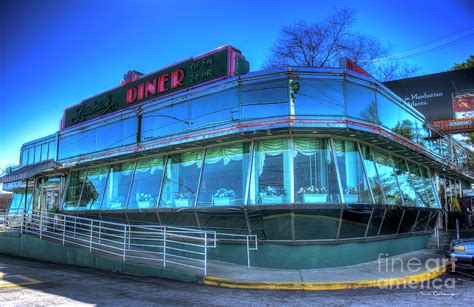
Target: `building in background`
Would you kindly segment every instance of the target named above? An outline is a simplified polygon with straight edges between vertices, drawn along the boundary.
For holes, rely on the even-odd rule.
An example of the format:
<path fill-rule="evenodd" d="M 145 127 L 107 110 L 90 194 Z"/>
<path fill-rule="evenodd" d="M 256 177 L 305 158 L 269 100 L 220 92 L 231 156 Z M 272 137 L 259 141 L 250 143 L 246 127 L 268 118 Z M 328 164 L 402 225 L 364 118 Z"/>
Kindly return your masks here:
<path fill-rule="evenodd" d="M 471 153 L 448 135 L 432 126 L 421 113 L 373 78 L 354 69 L 336 68 L 302 68 L 292 67 L 252 72 L 241 52 L 230 45 L 144 75 L 132 71 L 126 74 L 121 85 L 85 100 L 65 110 L 58 133 L 24 144 L 20 154 L 21 168 L 3 177 L 5 188 L 15 192 L 10 213 L 51 211 L 105 220 L 192 227 L 236 234 L 256 234 L 261 244 L 251 263 L 257 266 L 287 268 L 313 268 L 352 264 L 375 259 L 380 251 L 395 254 L 423 248 L 447 201 L 446 187 L 460 195 L 461 186 L 472 183 L 474 174 L 468 167 Z M 226 261 L 238 261 L 236 246 L 229 245 L 209 256 Z"/>

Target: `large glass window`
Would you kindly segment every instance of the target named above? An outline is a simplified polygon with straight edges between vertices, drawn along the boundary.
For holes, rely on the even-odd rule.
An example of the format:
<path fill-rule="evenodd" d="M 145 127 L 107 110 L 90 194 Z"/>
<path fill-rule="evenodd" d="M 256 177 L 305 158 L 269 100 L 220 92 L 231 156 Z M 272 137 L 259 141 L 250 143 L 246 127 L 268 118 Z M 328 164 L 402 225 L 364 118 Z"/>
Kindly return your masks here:
<path fill-rule="evenodd" d="M 406 206 L 417 206 L 417 199 L 416 194 L 414 188 L 410 179 L 410 174 L 408 170 L 407 165 L 405 160 L 397 157 L 392 157 L 393 161 L 394 167 L 400 187 L 401 191 L 403 195 Z"/>
<path fill-rule="evenodd" d="M 139 209 L 152 208 L 158 206 L 158 200 L 164 168 L 164 157 L 154 157 L 156 158 L 138 160 L 134 177 L 127 209 Z"/>
<path fill-rule="evenodd" d="M 34 162 L 34 147 L 30 148 L 28 150 L 28 164 L 33 164 Z"/>
<path fill-rule="evenodd" d="M 375 203 L 380 204 L 384 204 L 383 190 L 382 185 L 376 170 L 375 163 L 372 156 L 370 148 L 366 146 L 361 145 L 362 157 L 364 162 L 367 175 L 372 191 L 374 197 Z"/>
<path fill-rule="evenodd" d="M 104 193 L 104 189 L 106 184 L 108 172 L 109 167 L 98 167 L 96 168 L 90 168 L 87 172 L 79 206 L 79 209 L 83 209 L 96 210 L 100 209 Z"/>
<path fill-rule="evenodd" d="M 432 208 L 440 208 L 441 206 L 435 194 L 437 192 L 434 187 L 430 178 L 428 170 L 424 167 L 420 167 L 420 173 L 426 188 L 426 191 L 428 195 L 429 202 L 429 206 Z M 445 192 L 444 190 L 443 193 Z"/>
<path fill-rule="evenodd" d="M 346 83 L 347 111 L 347 115 L 359 119 L 363 119 L 375 123 L 380 123 L 377 110 L 377 105 L 375 97 L 375 90 L 370 88 L 348 82 Z"/>
<path fill-rule="evenodd" d="M 52 141 L 53 142 L 49 142 L 48 157 L 48 159 L 55 159 L 56 157 L 56 142 Z"/>
<path fill-rule="evenodd" d="M 427 192 L 427 187 L 426 187 L 417 164 L 408 161 L 408 165 L 410 174 L 410 180 L 414 188 L 418 200 L 422 202 L 417 204 L 420 207 L 430 207 L 430 205 Z"/>
<path fill-rule="evenodd" d="M 21 193 L 15 192 L 13 195 L 11 202 L 9 207 L 8 214 L 16 214 L 18 213 L 18 209 L 23 206 L 22 205 L 24 201 L 24 193 Z"/>
<path fill-rule="evenodd" d="M 317 138 L 294 138 L 294 152 L 295 154 L 294 161 L 295 202 L 299 203 L 340 203 L 340 192 L 335 165 L 329 139 Z"/>
<path fill-rule="evenodd" d="M 205 161 L 199 194 L 198 203 L 199 206 L 207 206 L 211 205 L 216 206 L 244 205 L 245 189 L 248 175 L 249 157 L 249 143 L 240 143 L 238 144 L 233 144 L 222 147 L 207 148 L 205 156 Z"/>
<path fill-rule="evenodd" d="M 363 167 L 358 150 L 356 147 L 356 143 L 350 141 L 336 140 L 334 142 L 336 153 L 338 167 L 340 176 L 341 186 L 343 193 L 345 203 L 373 203 L 371 199 L 369 188 L 364 173 Z"/>
<path fill-rule="evenodd" d="M 66 197 L 63 206 L 63 210 L 75 210 L 78 206 L 79 201 L 81 192 L 84 182 L 86 175 L 86 169 L 78 172 L 72 172 L 70 176 L 69 183 L 67 188 Z"/>
<path fill-rule="evenodd" d="M 119 164 L 111 166 L 110 171 L 108 176 L 107 185 L 101 209 L 104 210 L 120 210 L 126 208 L 127 198 L 130 190 L 130 186 L 132 179 L 135 166 L 135 162 L 131 162 L 127 163 Z"/>
<path fill-rule="evenodd" d="M 299 89 L 295 98 L 295 115 L 344 115 L 344 103 L 343 84 L 341 81 L 325 80 L 299 80 Z"/>
<path fill-rule="evenodd" d="M 21 160 L 22 167 L 23 166 L 28 165 L 28 150 L 26 149 L 22 151 Z"/>
<path fill-rule="evenodd" d="M 48 143 L 45 143 L 41 145 L 41 161 L 44 161 L 48 159 Z"/>
<path fill-rule="evenodd" d="M 292 159 L 289 147 L 289 139 L 270 139 L 256 142 L 253 164 L 249 200 L 249 204 L 282 204 L 290 202 L 291 186 L 293 179 L 291 169 Z"/>
<path fill-rule="evenodd" d="M 189 207 L 193 206 L 196 195 L 202 164 L 203 151 L 191 151 L 169 157 L 166 167 L 166 173 L 163 185 L 162 196 L 160 202 L 160 207 L 172 207 L 174 208 Z"/>
<path fill-rule="evenodd" d="M 240 108 L 239 93 L 238 89 L 233 89 L 195 99 L 190 102 L 191 106 L 191 119 L 193 128 L 199 128 L 205 126 L 212 126 L 213 124 L 220 123 L 232 120 L 237 120 L 241 117 L 239 116 Z M 215 103 L 217 101 L 220 103 Z"/>
<path fill-rule="evenodd" d="M 280 116 L 284 116 L 289 114 L 289 103 L 288 105 L 289 98 L 288 79 L 277 81 L 246 85 L 242 86 L 241 94 L 242 104 L 242 119 L 255 118 L 262 118 Z"/>
<path fill-rule="evenodd" d="M 40 162 L 41 160 L 41 145 L 38 145 L 34 147 L 35 156 L 34 161 L 35 164 Z"/>
<path fill-rule="evenodd" d="M 392 161 L 390 156 L 376 150 L 373 150 L 374 158 L 376 162 L 376 166 L 386 199 L 387 204 L 392 204 L 401 205 L 403 204 L 395 172 L 393 168 Z"/>

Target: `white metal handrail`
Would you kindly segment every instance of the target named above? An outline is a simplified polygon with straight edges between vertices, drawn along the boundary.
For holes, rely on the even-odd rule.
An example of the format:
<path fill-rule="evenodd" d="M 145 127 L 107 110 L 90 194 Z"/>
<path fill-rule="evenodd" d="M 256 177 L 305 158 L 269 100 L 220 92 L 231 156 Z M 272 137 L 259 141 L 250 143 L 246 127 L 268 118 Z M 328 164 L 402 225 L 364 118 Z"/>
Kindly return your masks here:
<path fill-rule="evenodd" d="M 131 261 L 160 262 L 165 268 L 168 264 L 200 270 L 207 276 L 208 254 L 208 249 L 216 247 L 217 242 L 228 241 L 244 242 L 247 250 L 247 264 L 250 269 L 250 251 L 258 248 L 257 235 L 220 234 L 214 231 L 200 230 L 189 228 L 170 226 L 148 225 L 135 225 L 98 220 L 76 216 L 44 212 L 40 214 L 30 213 L 10 215 L 7 211 L 0 215 L 0 221 L 5 220 L 9 230 L 18 231 L 38 235 L 41 239 L 46 238 L 59 241 L 64 245 L 68 244 L 86 248 L 91 252 L 99 252 L 119 257 L 124 261 Z"/>

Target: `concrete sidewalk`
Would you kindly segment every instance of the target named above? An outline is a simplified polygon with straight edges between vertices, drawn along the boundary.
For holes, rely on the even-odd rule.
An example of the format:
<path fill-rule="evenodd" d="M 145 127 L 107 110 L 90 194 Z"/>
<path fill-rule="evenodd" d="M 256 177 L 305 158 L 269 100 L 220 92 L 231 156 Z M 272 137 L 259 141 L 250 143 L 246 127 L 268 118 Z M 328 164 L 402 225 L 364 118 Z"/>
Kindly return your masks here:
<path fill-rule="evenodd" d="M 430 249 L 421 250 L 391 257 L 382 256 L 380 260 L 350 266 L 330 268 L 293 270 L 257 268 L 253 267 L 249 269 L 245 266 L 214 261 L 209 261 L 208 276 L 204 278 L 204 284 L 235 288 L 305 290 L 324 290 L 347 289 L 371 287 L 389 286 L 420 282 L 432 279 L 444 273 L 450 266 L 448 260 L 443 258 L 443 252 Z"/>

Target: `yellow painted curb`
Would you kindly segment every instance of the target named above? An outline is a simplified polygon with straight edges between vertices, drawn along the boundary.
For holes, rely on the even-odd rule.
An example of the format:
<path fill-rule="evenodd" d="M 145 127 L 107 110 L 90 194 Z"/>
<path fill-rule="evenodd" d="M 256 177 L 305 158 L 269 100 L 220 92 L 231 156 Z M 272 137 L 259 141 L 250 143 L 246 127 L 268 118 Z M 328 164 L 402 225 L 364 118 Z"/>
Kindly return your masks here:
<path fill-rule="evenodd" d="M 42 282 L 38 280 L 22 275 L 14 275 L 4 274 L 0 272 L 0 279 L 5 279 L 5 277 L 13 278 L 17 278 L 22 280 L 24 281 L 19 282 L 15 282 L 3 284 L 0 283 L 0 288 L 10 287 L 23 286 L 28 285 L 41 284 Z"/>
<path fill-rule="evenodd" d="M 205 277 L 203 281 L 204 285 L 210 285 L 229 288 L 248 289 L 284 290 L 309 290 L 313 291 L 332 290 L 342 290 L 362 288 L 369 288 L 373 287 L 386 288 L 421 283 L 436 278 L 447 271 L 451 266 L 451 261 L 434 269 L 424 272 L 401 277 L 372 280 L 365 280 L 349 282 L 269 282 L 249 281 L 235 280 L 213 277 Z"/>

